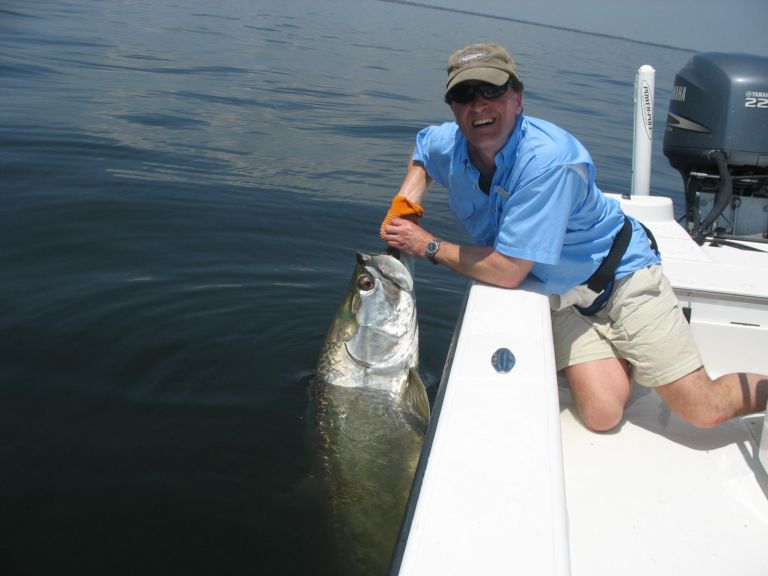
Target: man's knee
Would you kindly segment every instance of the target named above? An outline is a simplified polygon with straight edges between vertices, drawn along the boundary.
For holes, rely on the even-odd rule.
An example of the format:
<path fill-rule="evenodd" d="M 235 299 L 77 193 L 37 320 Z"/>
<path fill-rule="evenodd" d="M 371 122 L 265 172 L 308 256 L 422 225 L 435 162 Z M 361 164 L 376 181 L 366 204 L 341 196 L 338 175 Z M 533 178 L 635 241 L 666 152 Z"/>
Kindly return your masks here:
<path fill-rule="evenodd" d="M 629 398 L 631 386 L 628 369 L 624 362 L 616 358 L 593 361 L 571 366 L 565 369 L 565 374 L 572 392 L 578 412 L 585 426 L 589 429 L 596 432 L 607 432 L 618 426 L 623 417 L 623 409 Z"/>
<path fill-rule="evenodd" d="M 656 391 L 679 417 L 688 423 L 699 428 L 712 428 L 725 422 L 733 416 L 733 411 L 728 397 L 729 391 L 725 382 L 711 380 L 703 368 L 699 369 L 672 383 L 657 387 Z"/>
<path fill-rule="evenodd" d="M 622 420 L 623 416 L 623 407 L 617 406 L 604 406 L 584 408 L 579 408 L 579 413 L 584 424 L 591 431 L 600 433 L 609 432 L 618 426 Z"/>
<path fill-rule="evenodd" d="M 727 421 L 730 417 L 717 410 L 709 406 L 693 406 L 695 407 L 673 408 L 674 412 L 688 423 L 698 428 L 706 429 L 715 427 Z"/>

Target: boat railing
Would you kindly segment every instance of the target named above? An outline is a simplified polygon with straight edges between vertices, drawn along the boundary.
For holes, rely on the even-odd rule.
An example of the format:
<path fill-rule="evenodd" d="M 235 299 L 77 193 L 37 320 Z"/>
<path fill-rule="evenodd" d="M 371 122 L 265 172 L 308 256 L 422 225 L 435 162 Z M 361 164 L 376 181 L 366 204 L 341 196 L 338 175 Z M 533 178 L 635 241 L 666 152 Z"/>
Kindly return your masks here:
<path fill-rule="evenodd" d="M 408 510 L 390 574 L 406 575 L 485 574 L 498 572 L 500 566 L 511 573 L 563 576 L 571 574 L 560 425 L 560 409 L 551 330 L 549 298 L 541 292 L 539 283 L 528 281 L 520 289 L 508 290 L 475 283 L 470 286 L 457 328 L 413 488 Z"/>

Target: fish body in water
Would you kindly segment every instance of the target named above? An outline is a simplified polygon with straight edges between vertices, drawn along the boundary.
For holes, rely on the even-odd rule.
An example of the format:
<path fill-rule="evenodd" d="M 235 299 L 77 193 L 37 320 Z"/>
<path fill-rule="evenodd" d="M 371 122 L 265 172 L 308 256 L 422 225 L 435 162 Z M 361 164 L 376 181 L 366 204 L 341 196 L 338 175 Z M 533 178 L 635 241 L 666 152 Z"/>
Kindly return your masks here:
<path fill-rule="evenodd" d="M 316 369 L 313 396 L 322 467 L 328 483 L 334 521 L 349 573 L 385 574 L 401 523 L 429 419 L 429 404 L 425 388 L 418 374 L 418 331 L 412 274 L 404 263 L 389 254 L 358 254 L 358 261 L 347 293 L 329 329 Z"/>

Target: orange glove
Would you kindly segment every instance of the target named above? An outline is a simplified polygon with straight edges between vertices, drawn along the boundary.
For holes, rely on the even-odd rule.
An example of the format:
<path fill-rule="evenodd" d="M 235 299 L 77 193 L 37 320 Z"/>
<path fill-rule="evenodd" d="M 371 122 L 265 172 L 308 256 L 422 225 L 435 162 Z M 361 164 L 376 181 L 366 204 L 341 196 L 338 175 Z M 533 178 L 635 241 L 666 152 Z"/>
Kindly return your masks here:
<path fill-rule="evenodd" d="M 395 217 L 406 218 L 414 222 L 424 215 L 424 209 L 419 203 L 412 202 L 402 195 L 396 195 L 393 199 L 390 207 L 380 227 L 380 237 L 385 240 L 385 232 L 386 228 Z"/>

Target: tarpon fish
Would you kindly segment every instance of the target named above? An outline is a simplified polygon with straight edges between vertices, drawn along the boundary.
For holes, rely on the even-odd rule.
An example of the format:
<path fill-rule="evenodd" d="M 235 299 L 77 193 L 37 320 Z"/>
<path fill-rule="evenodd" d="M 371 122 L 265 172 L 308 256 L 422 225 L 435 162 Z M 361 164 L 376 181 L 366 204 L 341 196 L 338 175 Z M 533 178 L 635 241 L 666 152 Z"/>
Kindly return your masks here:
<path fill-rule="evenodd" d="M 330 327 L 317 364 L 313 394 L 322 467 L 328 483 L 333 517 L 341 548 L 340 555 L 348 560 L 345 572 L 353 574 L 385 574 L 405 510 L 410 489 L 429 419 L 429 404 L 425 388 L 418 374 L 418 330 L 412 274 L 404 263 L 389 254 L 358 254 L 357 263 L 347 294 Z"/>

